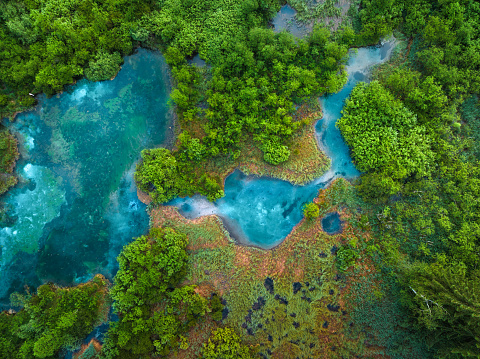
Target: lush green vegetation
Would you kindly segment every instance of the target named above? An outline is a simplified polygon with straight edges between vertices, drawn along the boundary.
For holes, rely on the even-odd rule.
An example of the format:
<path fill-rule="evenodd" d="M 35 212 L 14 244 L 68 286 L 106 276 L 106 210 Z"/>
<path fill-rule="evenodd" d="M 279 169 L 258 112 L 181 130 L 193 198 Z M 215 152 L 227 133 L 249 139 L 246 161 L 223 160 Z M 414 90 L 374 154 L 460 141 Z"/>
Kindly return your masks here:
<path fill-rule="evenodd" d="M 51 95 L 62 90 L 64 85 L 71 83 L 84 75 L 93 80 L 104 80 L 115 75 L 119 68 L 121 56 L 131 52 L 135 41 L 131 35 L 138 18 L 155 7 L 155 2 L 147 0 L 133 2 L 122 0 L 105 1 L 99 0 L 74 0 L 68 1 L 46 0 L 37 1 L 27 0 L 5 0 L 0 8 L 0 114 L 6 114 L 32 105 L 35 101 L 28 93 L 44 92 Z"/>
<path fill-rule="evenodd" d="M 102 352 L 103 358 L 148 358 L 153 354 L 163 356 L 188 347 L 188 341 L 184 336 L 185 332 L 208 312 L 219 310 L 218 297 L 210 307 L 207 300 L 195 293 L 194 286 L 181 286 L 180 283 L 186 273 L 188 258 L 186 250 L 187 238 L 185 234 L 179 233 L 170 228 L 151 229 L 149 235 L 140 237 L 125 247 L 118 259 L 120 268 L 116 275 L 111 295 L 114 300 L 114 308 L 120 317 L 119 321 L 111 324 Z"/>
<path fill-rule="evenodd" d="M 56 358 L 61 349 L 74 349 L 94 327 L 105 320 L 109 305 L 107 298 L 107 282 L 102 276 L 96 276 L 92 281 L 72 288 L 61 288 L 48 284 L 40 286 L 35 295 L 16 295 L 12 297 L 12 305 L 22 305 L 23 309 L 16 314 L 0 313 L 0 356 L 5 359 L 16 358 Z"/>
<path fill-rule="evenodd" d="M 293 36 L 285 32 L 278 34 L 263 27 L 278 8 L 277 1 L 223 1 L 220 11 L 215 0 L 191 2 L 163 1 L 161 9 L 143 17 L 141 30 L 148 34 L 145 39 L 156 38 L 165 48 L 165 58 L 171 66 L 175 84 L 171 97 L 177 108 L 184 132 L 179 139 L 177 151 L 172 152 L 182 173 L 188 180 L 184 181 L 180 176 L 175 179 L 187 193 L 191 191 L 206 194 L 215 199 L 221 194 L 213 181 L 220 181 L 207 175 L 202 169 L 211 158 L 223 156 L 237 158 L 243 150 L 241 146 L 246 140 L 253 141 L 263 152 L 265 162 L 275 165 L 285 162 L 290 158 L 290 142 L 293 136 L 305 123 L 294 118 L 295 106 L 314 96 L 327 92 L 336 92 L 342 87 L 346 78 L 343 67 L 348 48 L 355 39 L 352 28 L 346 28 L 332 35 L 327 29 L 317 26 L 306 40 L 296 41 Z M 187 64 L 185 59 L 198 53 L 212 66 L 206 77 L 204 71 Z M 177 195 L 178 191 L 167 186 L 165 199 Z M 162 202 L 162 198 L 154 195 L 156 202 Z M 136 171 L 142 172 L 141 165 Z"/>
<path fill-rule="evenodd" d="M 2 128 L 0 131 L 0 195 L 4 193 L 11 187 L 17 183 L 17 179 L 12 173 L 17 159 L 19 155 L 17 148 L 17 141 L 13 135 L 6 129 Z"/>
<path fill-rule="evenodd" d="M 403 60 L 379 67 L 375 76 L 378 81 L 357 85 L 347 103 L 339 126 L 352 151 L 352 155 L 358 167 L 364 172 L 357 187 L 364 199 L 372 203 L 370 223 L 375 230 L 375 243 L 370 246 L 380 254 L 378 265 L 385 271 L 396 273 L 403 286 L 405 302 L 413 317 L 409 325 L 428 329 L 427 341 L 439 358 L 477 357 L 480 346 L 478 331 L 480 324 L 478 313 L 478 269 L 480 244 L 478 208 L 480 164 L 477 149 L 479 111 L 477 99 L 479 90 L 480 60 L 478 56 L 480 7 L 477 1 L 375 1 L 363 1 L 359 14 L 359 43 L 372 42 L 396 28 L 411 38 Z"/>
<path fill-rule="evenodd" d="M 211 337 L 208 340 L 204 347 L 203 358 L 208 359 L 254 359 L 248 347 L 242 344 L 239 336 L 230 328 L 220 328 L 213 332 Z"/>
<path fill-rule="evenodd" d="M 403 307 L 397 302 L 373 310 L 362 303 L 350 314 L 356 322 L 375 329 L 382 345 L 393 351 L 392 332 L 400 326 L 423 330 L 434 355 L 443 358 L 478 357 L 480 329 L 478 265 L 480 260 L 480 134 L 478 93 L 480 89 L 480 4 L 473 0 L 364 0 L 349 10 L 355 31 L 347 26 L 333 34 L 318 24 L 307 38 L 298 40 L 286 33 L 276 34 L 265 26 L 280 5 L 276 0 L 160 0 L 156 1 L 94 0 L 6 0 L 0 8 L 0 115 L 31 107 L 35 101 L 29 93 L 54 94 L 84 75 L 92 81 L 105 80 L 115 76 L 125 55 L 137 44 L 161 47 L 171 68 L 174 86 L 171 96 L 183 131 L 174 150 L 156 149 L 143 151 L 135 176 L 139 188 L 150 194 L 155 203 L 163 203 L 175 197 L 202 193 L 212 201 L 222 196 L 221 180 L 205 171 L 211 158 L 239 158 L 247 142 L 259 147 L 267 164 L 278 165 L 289 160 L 293 137 L 306 123 L 294 117 L 297 106 L 322 93 L 339 91 L 346 79 L 343 67 L 349 46 L 374 44 L 394 30 L 410 39 L 403 60 L 377 69 L 374 82 L 355 86 L 339 124 L 358 168 L 364 172 L 356 187 L 361 197 L 372 205 L 363 207 L 371 216 L 362 218 L 357 227 L 375 231 L 370 242 L 344 242 L 336 253 L 335 266 L 345 275 L 357 275 L 356 259 L 368 255 L 382 274 L 369 274 L 376 286 L 352 287 L 374 304 L 387 293 L 391 298 L 402 292 Z M 222 318 L 220 297 L 214 295 L 209 302 L 196 293 L 193 286 L 181 284 L 189 264 L 186 236 L 169 228 L 155 229 L 124 248 L 112 293 L 120 320 L 111 326 L 101 355 L 106 358 L 146 358 L 152 355 L 165 356 L 188 347 L 187 331 L 211 311 L 214 321 Z M 21 299 L 25 309 L 14 315 L 0 314 L 0 353 L 2 358 L 46 358 L 55 356 L 59 350 L 75 346 L 97 321 L 100 307 L 105 303 L 105 282 L 97 278 L 92 283 L 67 290 L 48 285 L 39 287 L 37 294 Z M 216 329 L 204 347 L 204 358 L 252 357 L 232 329 Z M 15 139 L 4 130 L 0 134 L 0 194 L 16 182 L 11 173 L 17 154 Z M 305 21 L 320 16 L 340 16 L 332 0 L 313 5 L 303 0 L 291 1 Z M 305 206 L 304 216 L 311 219 L 304 226 L 314 227 L 322 207 L 312 203 Z M 188 64 L 187 59 L 198 53 L 210 67 L 201 69 Z M 333 289 L 325 287 L 314 297 L 319 300 Z M 400 323 L 398 317 L 407 309 L 412 316 Z M 395 318 L 389 325 L 379 325 L 380 319 Z M 278 299 L 270 297 L 267 305 L 271 309 Z M 317 252 L 310 260 L 318 264 Z"/>
<path fill-rule="evenodd" d="M 318 217 L 319 217 L 320 211 L 320 209 L 317 204 L 311 202 L 304 205 L 303 210 L 304 217 L 307 219 L 314 219 Z"/>

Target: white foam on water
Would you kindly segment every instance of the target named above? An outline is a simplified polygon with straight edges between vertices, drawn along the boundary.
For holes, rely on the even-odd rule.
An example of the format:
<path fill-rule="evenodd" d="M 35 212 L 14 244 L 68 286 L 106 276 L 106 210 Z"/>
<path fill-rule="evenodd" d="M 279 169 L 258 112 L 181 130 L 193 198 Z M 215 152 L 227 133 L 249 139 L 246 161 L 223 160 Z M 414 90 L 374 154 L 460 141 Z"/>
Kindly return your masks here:
<path fill-rule="evenodd" d="M 35 165 L 28 163 L 23 168 L 21 172 L 23 176 L 35 182 L 35 188 L 32 190 L 22 190 L 12 194 L 6 201 L 13 206 L 15 214 L 18 218 L 12 227 L 5 227 L 0 230 L 0 244 L 2 247 L 2 254 L 0 260 L 0 265 L 3 265 L 10 261 L 18 251 L 23 251 L 32 253 L 38 250 L 38 242 L 42 235 L 44 226 L 55 218 L 59 216 L 62 204 L 66 202 L 65 197 L 65 191 L 60 188 L 60 179 L 55 176 L 52 171 L 45 167 Z"/>

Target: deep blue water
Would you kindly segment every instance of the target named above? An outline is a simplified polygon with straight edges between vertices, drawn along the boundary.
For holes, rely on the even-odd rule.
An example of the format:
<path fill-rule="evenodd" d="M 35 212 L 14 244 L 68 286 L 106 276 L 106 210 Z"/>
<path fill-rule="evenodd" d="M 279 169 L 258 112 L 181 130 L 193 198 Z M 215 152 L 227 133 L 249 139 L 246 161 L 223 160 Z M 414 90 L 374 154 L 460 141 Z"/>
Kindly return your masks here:
<path fill-rule="evenodd" d="M 340 218 L 340 216 L 338 212 L 327 213 L 321 220 L 322 229 L 327 233 L 331 235 L 341 232 L 342 226 L 342 222 Z"/>
<path fill-rule="evenodd" d="M 347 67 L 348 75 L 348 81 L 339 93 L 324 96 L 321 100 L 324 113 L 322 118 L 316 123 L 316 133 L 319 144 L 322 149 L 331 159 L 331 167 L 323 176 L 304 186 L 296 186 L 284 181 L 267 177 L 245 176 L 238 170 L 226 178 L 225 187 L 225 197 L 213 203 L 209 203 L 206 199 L 198 196 L 192 198 L 176 199 L 169 203 L 179 207 L 181 213 L 188 218 L 195 218 L 202 215 L 215 214 L 220 216 L 228 230 L 239 243 L 256 246 L 266 249 L 271 248 L 281 243 L 294 227 L 303 218 L 302 207 L 305 203 L 312 201 L 318 194 L 319 189 L 323 188 L 335 178 L 342 177 L 349 179 L 354 178 L 360 174 L 353 164 L 349 154 L 349 150 L 335 124 L 340 117 L 344 102 L 358 81 L 367 81 L 369 70 L 372 66 L 385 60 L 389 55 L 391 48 L 391 43 L 387 43 L 381 47 L 361 48 L 356 53 L 352 51 Z"/>
<path fill-rule="evenodd" d="M 19 115 L 13 124 L 8 124 L 20 137 L 22 157 L 17 166 L 17 171 L 23 182 L 5 197 L 10 216 L 0 229 L 0 305 L 8 303 L 8 294 L 15 290 L 22 290 L 25 284 L 35 287 L 46 280 L 65 285 L 86 281 L 98 272 L 111 277 L 117 269 L 116 258 L 125 244 L 148 230 L 149 221 L 145 205 L 138 200 L 133 179 L 134 166 L 142 149 L 162 144 L 172 136 L 170 112 L 167 106 L 169 83 L 167 64 L 159 53 L 141 49 L 135 54 L 126 58 L 121 71 L 114 80 L 94 83 L 83 80 L 67 88 L 65 92 L 52 98 L 41 97 L 36 110 Z"/>

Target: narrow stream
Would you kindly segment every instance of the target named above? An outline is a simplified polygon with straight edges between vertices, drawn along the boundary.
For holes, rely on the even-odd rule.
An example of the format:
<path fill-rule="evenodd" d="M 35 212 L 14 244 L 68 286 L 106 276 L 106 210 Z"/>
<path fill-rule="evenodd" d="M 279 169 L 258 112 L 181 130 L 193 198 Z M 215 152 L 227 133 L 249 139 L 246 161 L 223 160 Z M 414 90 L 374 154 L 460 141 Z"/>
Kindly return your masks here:
<path fill-rule="evenodd" d="M 134 166 L 142 149 L 161 145 L 173 137 L 171 116 L 167 104 L 169 93 L 168 67 L 160 53 L 141 49 L 135 54 L 125 58 L 125 63 L 115 80 L 94 83 L 83 80 L 67 88 L 65 92 L 52 98 L 41 97 L 36 110 L 20 114 L 14 123 L 8 125 L 20 138 L 22 160 L 17 165 L 17 171 L 23 182 L 4 198 L 10 214 L 0 228 L 0 305 L 7 305 L 11 291 L 22 290 L 24 285 L 35 287 L 48 280 L 65 285 L 87 281 L 97 272 L 111 276 L 117 269 L 116 258 L 125 244 L 148 231 L 149 220 L 143 204 L 137 198 L 133 176 Z"/>
<path fill-rule="evenodd" d="M 225 226 L 237 241 L 242 244 L 255 246 L 265 249 L 273 248 L 282 242 L 295 226 L 303 219 L 302 206 L 317 196 L 318 190 L 325 187 L 335 178 L 342 177 L 349 179 L 354 178 L 360 174 L 353 164 L 349 154 L 349 150 L 335 124 L 340 117 L 344 102 L 358 81 L 368 81 L 368 75 L 371 67 L 384 61 L 388 58 L 393 47 L 393 42 L 386 42 L 380 47 L 360 48 L 357 52 L 353 50 L 347 66 L 348 75 L 348 82 L 339 93 L 325 96 L 321 99 L 324 115 L 316 124 L 316 135 L 321 148 L 332 160 L 331 168 L 321 177 L 304 186 L 296 186 L 284 181 L 267 177 L 247 176 L 237 170 L 225 179 L 225 197 L 212 204 L 199 195 L 191 198 L 177 199 L 168 203 L 179 207 L 180 213 L 188 218 L 196 218 L 203 215 L 216 214 L 220 216 Z"/>

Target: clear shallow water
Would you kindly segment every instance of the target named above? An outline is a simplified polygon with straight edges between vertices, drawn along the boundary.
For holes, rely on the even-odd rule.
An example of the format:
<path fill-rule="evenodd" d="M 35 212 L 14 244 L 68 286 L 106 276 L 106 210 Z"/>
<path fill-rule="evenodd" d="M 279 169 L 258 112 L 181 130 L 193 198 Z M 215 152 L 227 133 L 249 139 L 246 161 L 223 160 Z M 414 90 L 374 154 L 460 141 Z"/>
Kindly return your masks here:
<path fill-rule="evenodd" d="M 292 7 L 288 5 L 284 5 L 273 19 L 272 22 L 275 32 L 280 32 L 286 30 L 293 35 L 300 38 L 306 35 L 307 31 L 306 27 L 298 23 L 295 19 L 296 11 Z"/>
<path fill-rule="evenodd" d="M 238 170 L 226 178 L 225 185 L 225 197 L 212 204 L 200 196 L 173 200 L 169 204 L 178 206 L 181 213 L 188 218 L 195 218 L 203 215 L 216 214 L 220 216 L 228 230 L 239 243 L 256 246 L 261 248 L 268 249 L 280 244 L 293 228 L 303 218 L 302 206 L 317 196 L 318 190 L 328 185 L 334 178 L 341 177 L 352 179 L 360 174 L 351 161 L 348 148 L 335 124 L 340 117 L 344 102 L 358 81 L 367 81 L 370 66 L 380 63 L 388 58 L 392 47 L 392 43 L 386 43 L 382 47 L 360 48 L 357 53 L 353 53 L 347 65 L 348 77 L 348 82 L 339 93 L 326 96 L 321 99 L 324 115 L 316 124 L 316 133 L 318 141 L 322 149 L 332 160 L 330 169 L 321 177 L 304 186 L 295 186 L 287 182 L 271 178 L 250 176 L 244 175 Z"/>
<path fill-rule="evenodd" d="M 116 270 L 116 258 L 124 244 L 148 230 L 148 216 L 143 205 L 137 198 L 133 175 L 134 166 L 142 149 L 164 143 L 172 134 L 167 100 L 169 95 L 167 66 L 159 53 L 141 50 L 126 58 L 122 69 L 114 80 L 96 83 L 83 80 L 56 97 L 41 99 L 36 111 L 20 114 L 15 122 L 9 126 L 23 137 L 22 160 L 16 167 L 24 182 L 5 197 L 10 216 L 0 229 L 0 297 L 5 304 L 10 291 L 22 289 L 25 284 L 36 286 L 47 279 L 65 285 L 89 280 L 96 272 L 111 276 Z"/>

